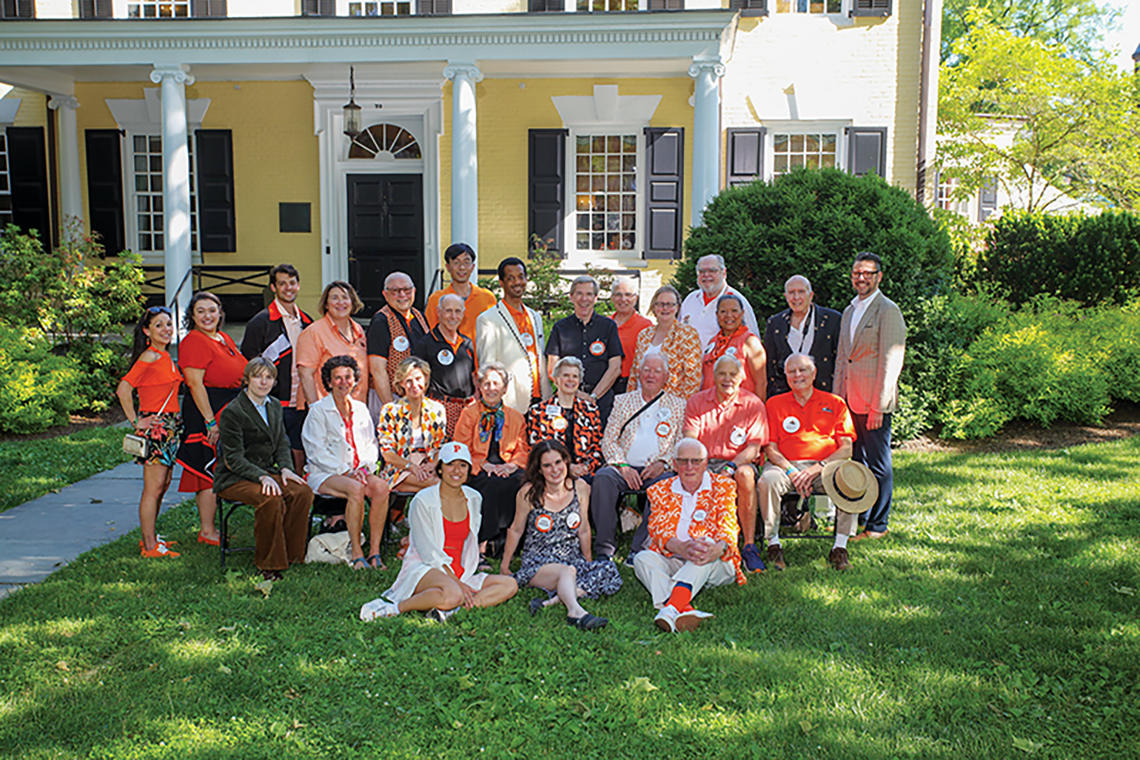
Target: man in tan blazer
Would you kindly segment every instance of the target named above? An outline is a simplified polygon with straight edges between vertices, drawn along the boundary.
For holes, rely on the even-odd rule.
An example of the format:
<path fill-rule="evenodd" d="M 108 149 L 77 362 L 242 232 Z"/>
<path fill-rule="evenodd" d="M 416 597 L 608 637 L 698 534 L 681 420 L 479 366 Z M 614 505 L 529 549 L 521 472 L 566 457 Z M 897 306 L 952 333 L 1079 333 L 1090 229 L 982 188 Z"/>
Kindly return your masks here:
<path fill-rule="evenodd" d="M 898 380 L 904 360 L 906 333 L 905 324 L 899 307 L 879 291 L 882 274 L 881 258 L 874 253 L 862 252 L 856 255 L 852 273 L 852 285 L 857 295 L 843 312 L 836 360 L 834 393 L 845 399 L 852 415 L 857 435 L 852 458 L 869 466 L 879 485 L 879 497 L 865 515 L 865 529 L 852 539 L 879 538 L 887 534 L 893 482 L 891 447 L 891 417 L 897 406 Z"/>

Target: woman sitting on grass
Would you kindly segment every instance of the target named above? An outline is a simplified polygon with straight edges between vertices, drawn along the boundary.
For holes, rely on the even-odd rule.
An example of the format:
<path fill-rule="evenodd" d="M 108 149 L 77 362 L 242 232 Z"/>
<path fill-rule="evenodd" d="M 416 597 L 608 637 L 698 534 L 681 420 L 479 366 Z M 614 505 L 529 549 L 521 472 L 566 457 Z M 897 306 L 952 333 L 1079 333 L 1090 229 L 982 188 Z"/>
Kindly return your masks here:
<path fill-rule="evenodd" d="M 304 560 L 308 535 L 309 512 L 314 494 L 303 480 L 289 468 L 293 461 L 280 401 L 268 395 L 276 384 L 277 368 L 268 360 L 259 356 L 249 361 L 243 373 L 244 391 L 224 408 L 219 416 L 219 456 L 215 469 L 214 490 L 221 497 L 251 505 L 254 509 L 255 565 L 266 579 L 280 579 L 283 570 Z"/>
<path fill-rule="evenodd" d="M 156 521 L 160 504 L 171 479 L 171 473 L 179 446 L 182 426 L 178 395 L 183 377 L 166 350 L 175 332 L 171 309 L 162 306 L 148 308 L 137 323 L 134 332 L 131 368 L 117 386 L 116 393 L 125 415 L 137 434 L 147 439 L 146 453 L 135 461 L 144 466 L 144 480 L 139 506 L 141 535 L 140 546 L 142 557 L 179 557 L 156 532 Z M 132 394 L 136 389 L 139 396 L 139 411 L 136 416 Z"/>
<path fill-rule="evenodd" d="M 409 509 L 409 545 L 395 583 L 379 598 L 364 604 L 359 612 L 361 620 L 370 621 L 380 617 L 390 617 L 413 610 L 425 610 L 430 618 L 441 621 L 461 606 L 468 608 L 496 606 L 517 594 L 518 586 L 512 577 L 476 572 L 479 559 L 478 536 L 481 519 L 481 498 L 478 492 L 464 485 L 471 468 L 471 457 L 466 444 L 452 442 L 444 445 L 434 470 L 440 482 L 419 491 L 412 500 Z"/>
<path fill-rule="evenodd" d="M 500 568 L 506 574 L 525 528 L 526 537 L 520 568 L 515 577 L 519 586 L 527 585 L 545 590 L 552 596 L 549 600 L 534 599 L 530 605 L 531 615 L 535 614 L 555 597 L 565 605 L 568 615 L 566 622 L 584 630 L 598 629 L 607 625 L 607 619 L 589 614 L 578 602 L 579 596 L 594 598 L 615 593 L 621 588 L 622 579 L 613 560 L 591 562 L 591 536 L 588 518 L 589 486 L 570 472 L 570 453 L 560 441 L 545 440 L 532 447 L 528 460 L 524 482 L 516 497 L 516 515 L 508 531 Z"/>

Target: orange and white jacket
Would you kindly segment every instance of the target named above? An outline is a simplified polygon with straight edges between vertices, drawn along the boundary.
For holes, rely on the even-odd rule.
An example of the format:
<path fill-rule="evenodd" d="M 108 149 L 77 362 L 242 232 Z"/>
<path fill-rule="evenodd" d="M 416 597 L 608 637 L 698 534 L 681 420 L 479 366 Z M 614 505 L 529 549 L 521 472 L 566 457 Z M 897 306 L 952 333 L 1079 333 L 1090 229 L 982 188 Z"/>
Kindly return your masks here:
<path fill-rule="evenodd" d="M 736 491 L 734 479 L 723 475 L 706 472 L 706 480 L 697 494 L 697 507 L 689 529 L 689 535 L 694 538 L 702 536 L 726 542 L 727 550 L 721 559 L 732 563 L 735 570 L 737 584 L 743 584 L 747 581 L 741 569 L 741 559 L 737 544 L 739 529 L 736 511 Z M 650 540 L 650 548 L 664 556 L 673 556 L 665 547 L 669 539 L 675 537 L 682 510 L 682 496 L 673 489 L 673 483 L 679 480 L 678 475 L 657 482 L 647 489 L 650 506 L 648 529 Z M 702 520 L 696 519 L 703 512 Z"/>

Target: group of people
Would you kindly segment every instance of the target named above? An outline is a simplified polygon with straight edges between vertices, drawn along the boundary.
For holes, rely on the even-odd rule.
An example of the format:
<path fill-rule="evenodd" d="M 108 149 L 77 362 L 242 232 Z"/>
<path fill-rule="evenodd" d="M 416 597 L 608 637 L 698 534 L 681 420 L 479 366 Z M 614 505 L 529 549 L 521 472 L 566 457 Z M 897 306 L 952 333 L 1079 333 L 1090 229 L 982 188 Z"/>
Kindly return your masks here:
<path fill-rule="evenodd" d="M 526 306 L 527 263 L 511 256 L 497 266 L 502 299 L 472 283 L 476 252 L 460 242 L 443 255 L 452 283 L 417 310 L 413 278 L 396 271 L 384 280 L 384 303 L 364 329 L 352 318 L 363 306 L 351 284 L 334 280 L 321 292 L 316 320 L 298 308 L 299 274 L 287 263 L 270 271 L 271 303 L 248 323 L 240 349 L 223 331 L 221 301 L 206 291 L 193 296 L 177 365 L 167 351 L 175 328 L 169 308 L 148 308 L 136 326 L 133 364 L 116 391 L 128 418 L 148 441 L 140 506 L 141 552 L 146 557 L 179 556 L 155 530 L 155 518 L 175 461 L 184 464 L 180 491 L 195 492 L 201 523 L 197 541 L 216 545 L 216 496 L 255 506 L 255 564 L 268 579 L 303 560 L 314 493 L 342 499 L 352 567 L 384 569 L 381 544 L 391 494 L 410 495 L 407 547 L 394 585 L 359 611 L 365 621 L 420 609 L 441 621 L 461 607 L 498 605 L 527 585 L 547 592 L 530 603 L 531 614 L 560 603 L 568 624 L 590 631 L 608 623 L 582 607 L 582 600 L 615 593 L 623 582 L 614 559 L 624 496 L 638 493 L 647 502 L 626 561 L 650 593 L 662 631 L 693 630 L 707 615 L 691 603 L 703 586 L 745 582 L 746 573 L 787 567 L 780 541 L 781 498 L 794 492 L 802 504 L 823 493 L 835 508 L 836 531 L 827 561 L 839 571 L 850 567 L 847 542 L 886 536 L 891 503 L 890 424 L 905 347 L 905 326 L 898 307 L 879 291 L 882 261 L 873 252 L 856 255 L 851 274 L 855 297 L 842 313 L 814 304 L 810 280 L 797 274 L 784 284 L 788 309 L 771 316 L 761 337 L 752 306 L 727 280 L 719 255 L 697 261 L 698 289 L 684 297 L 672 286 L 659 287 L 647 305 L 652 320 L 638 313 L 635 283 L 620 279 L 613 285 L 613 317 L 597 313 L 598 283 L 587 275 L 572 280 L 569 293 L 574 312 L 545 329 L 540 313 Z"/>

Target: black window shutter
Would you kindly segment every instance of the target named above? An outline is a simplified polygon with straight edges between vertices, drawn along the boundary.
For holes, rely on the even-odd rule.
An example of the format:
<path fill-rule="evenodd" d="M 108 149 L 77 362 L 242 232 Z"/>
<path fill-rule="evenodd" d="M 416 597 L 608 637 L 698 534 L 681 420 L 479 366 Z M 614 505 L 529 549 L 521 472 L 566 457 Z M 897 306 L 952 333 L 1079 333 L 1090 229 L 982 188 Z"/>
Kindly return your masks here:
<path fill-rule="evenodd" d="M 892 0 L 854 0 L 850 16 L 884 17 L 892 14 Z"/>
<path fill-rule="evenodd" d="M 984 221 L 997 210 L 998 203 L 997 192 L 997 183 L 996 179 L 992 178 L 980 188 L 979 195 L 979 220 Z"/>
<path fill-rule="evenodd" d="M 418 0 L 418 13 L 422 15 L 451 15 L 452 11 L 452 5 L 451 0 Z"/>
<path fill-rule="evenodd" d="M 91 229 L 100 235 L 106 252 L 111 255 L 119 253 L 128 247 L 125 243 L 121 152 L 121 133 L 117 130 L 89 130 L 85 131 L 89 220 Z"/>
<path fill-rule="evenodd" d="M 562 12 L 564 9 L 565 0 L 528 0 L 528 12 Z"/>
<path fill-rule="evenodd" d="M 302 5 L 302 16 L 335 16 L 335 0 L 303 0 Z"/>
<path fill-rule="evenodd" d="M 191 16 L 197 18 L 219 17 L 223 18 L 227 16 L 227 0 L 191 0 Z"/>
<path fill-rule="evenodd" d="M 78 7 L 80 18 L 113 18 L 112 5 L 112 0 L 79 0 Z"/>
<path fill-rule="evenodd" d="M 37 229 L 44 246 L 54 245 L 48 195 L 45 140 L 44 130 L 40 127 L 6 127 L 10 185 L 12 204 L 12 221 L 25 230 Z"/>
<path fill-rule="evenodd" d="M 568 131 L 564 129 L 530 129 L 528 139 L 528 207 L 529 211 L 528 248 L 530 235 L 537 235 L 544 240 L 554 240 L 550 250 L 562 253 L 564 248 L 565 147 Z"/>
<path fill-rule="evenodd" d="M 885 177 L 886 142 L 887 128 L 883 127 L 850 127 L 846 130 L 848 137 L 848 154 L 847 158 L 848 172 L 860 176 L 873 172 L 881 177 Z"/>
<path fill-rule="evenodd" d="M 684 0 L 649 0 L 648 5 L 648 10 L 684 10 Z"/>
<path fill-rule="evenodd" d="M 684 128 L 649 128 L 644 129 L 646 144 L 646 172 L 644 249 L 646 258 L 677 258 L 681 257 L 683 193 Z"/>
<path fill-rule="evenodd" d="M 30 19 L 35 17 L 34 10 L 34 0 L 2 0 L 0 3 L 0 17 L 7 18 L 23 18 Z"/>
<path fill-rule="evenodd" d="M 236 252 L 236 225 L 235 221 L 232 134 L 230 130 L 196 130 L 195 135 L 196 164 L 197 174 L 199 240 L 201 252 Z"/>
<path fill-rule="evenodd" d="M 726 181 L 728 187 L 735 187 L 748 184 L 763 177 L 763 151 L 766 128 L 731 128 L 727 130 Z"/>
<path fill-rule="evenodd" d="M 767 0 L 730 0 L 729 9 L 741 10 L 741 16 L 747 17 L 752 16 L 764 16 L 768 15 L 767 4 Z"/>

